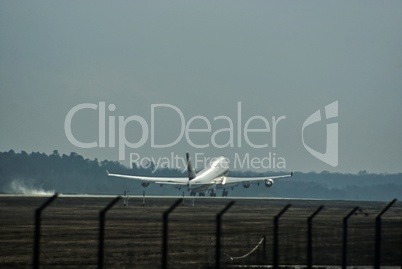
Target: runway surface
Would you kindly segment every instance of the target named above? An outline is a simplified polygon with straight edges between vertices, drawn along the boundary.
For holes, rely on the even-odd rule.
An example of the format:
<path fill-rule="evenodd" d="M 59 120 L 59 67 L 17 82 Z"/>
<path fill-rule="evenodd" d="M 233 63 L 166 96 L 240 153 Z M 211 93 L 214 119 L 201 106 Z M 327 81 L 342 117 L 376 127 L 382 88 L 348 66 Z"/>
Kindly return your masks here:
<path fill-rule="evenodd" d="M 215 197 L 203 196 L 205 197 L 195 196 L 184 196 L 185 198 L 206 199 L 223 199 L 234 200 L 232 199 L 239 200 L 315 200 L 328 200 L 326 199 L 322 199 L 300 198 L 293 198 L 271 197 L 223 197 L 219 196 Z M 106 195 L 96 194 L 67 194 L 59 193 L 59 197 L 82 198 L 112 198 L 118 196 L 124 196 L 120 194 L 111 195 L 111 194 Z M 56 193 L 40 193 L 38 194 L 0 194 L 0 198 L 3 197 L 50 197 Z M 159 199 L 167 199 L 171 198 L 174 199 L 183 198 L 183 196 L 171 196 L 149 195 L 144 195 L 148 198 Z M 129 195 L 130 197 L 135 198 L 143 198 L 143 195 Z"/>

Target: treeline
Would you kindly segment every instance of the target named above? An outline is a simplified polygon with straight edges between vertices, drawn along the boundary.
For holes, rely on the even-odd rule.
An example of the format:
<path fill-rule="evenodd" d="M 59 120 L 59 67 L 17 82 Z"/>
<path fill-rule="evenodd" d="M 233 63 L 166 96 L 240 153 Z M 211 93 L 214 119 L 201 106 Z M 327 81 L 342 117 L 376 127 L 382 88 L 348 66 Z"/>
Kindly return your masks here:
<path fill-rule="evenodd" d="M 20 153 L 16 153 L 12 150 L 0 153 L 0 191 L 4 193 L 22 192 L 31 190 L 35 191 L 40 190 L 64 193 L 97 194 L 119 194 L 126 190 L 137 188 L 142 186 L 131 181 L 108 177 L 105 170 L 117 173 L 143 175 L 149 175 L 151 170 L 143 167 L 134 167 L 130 169 L 115 161 L 104 160 L 100 162 L 96 159 L 94 160 L 86 159 L 82 156 L 73 152 L 68 155 L 64 154 L 60 155 L 56 149 L 51 155 L 37 152 L 28 153 L 24 151 Z M 155 172 L 154 175 L 164 174 L 168 176 L 177 176 L 180 171 L 166 168 Z"/>
<path fill-rule="evenodd" d="M 102 161 L 86 159 L 77 153 L 64 154 L 60 155 L 56 149 L 51 155 L 37 152 L 28 153 L 24 151 L 17 153 L 12 150 L 6 152 L 0 152 L 0 193 L 27 193 L 39 191 L 56 191 L 62 193 L 101 194 L 120 194 L 125 190 L 130 190 L 131 195 L 140 194 L 145 190 L 147 194 L 160 195 L 181 195 L 183 191 L 170 187 L 161 188 L 157 185 L 152 185 L 144 189 L 139 182 L 125 179 L 107 177 L 106 170 L 116 173 L 173 177 L 178 176 L 187 176 L 182 170 L 167 168 L 159 169 L 152 173 L 154 166 L 129 168 L 116 161 Z M 229 191 L 229 196 L 247 196 L 301 198 L 337 199 L 358 200 L 381 200 L 386 201 L 395 198 L 402 199 L 402 174 L 373 174 L 362 171 L 356 174 L 330 173 L 325 171 L 320 173 L 313 172 L 307 173 L 296 172 L 291 179 L 276 180 L 272 188 L 266 188 L 264 184 L 254 185 L 247 189 L 240 186 Z M 235 171 L 230 175 L 243 176 L 262 176 L 263 174 L 250 171 Z M 275 175 L 280 173 L 273 172 L 269 175 Z"/>

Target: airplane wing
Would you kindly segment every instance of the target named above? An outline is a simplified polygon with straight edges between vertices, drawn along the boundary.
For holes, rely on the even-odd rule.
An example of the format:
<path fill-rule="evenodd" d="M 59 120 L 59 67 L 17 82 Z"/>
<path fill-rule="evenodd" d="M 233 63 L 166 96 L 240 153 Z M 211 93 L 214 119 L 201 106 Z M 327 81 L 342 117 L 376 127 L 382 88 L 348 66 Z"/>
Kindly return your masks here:
<path fill-rule="evenodd" d="M 260 181 L 271 180 L 283 178 L 293 177 L 293 172 L 289 173 L 291 174 L 286 175 L 274 176 L 256 177 L 226 177 L 226 184 L 238 183 L 245 182 L 252 183 L 256 183 Z"/>
<path fill-rule="evenodd" d="M 158 177 L 138 176 L 126 175 L 120 174 L 116 174 L 110 173 L 106 171 L 108 176 L 115 177 L 130 179 L 142 181 L 159 184 L 176 185 L 181 186 L 188 185 L 189 178 L 185 177 L 179 177 L 175 178 L 165 177 Z"/>

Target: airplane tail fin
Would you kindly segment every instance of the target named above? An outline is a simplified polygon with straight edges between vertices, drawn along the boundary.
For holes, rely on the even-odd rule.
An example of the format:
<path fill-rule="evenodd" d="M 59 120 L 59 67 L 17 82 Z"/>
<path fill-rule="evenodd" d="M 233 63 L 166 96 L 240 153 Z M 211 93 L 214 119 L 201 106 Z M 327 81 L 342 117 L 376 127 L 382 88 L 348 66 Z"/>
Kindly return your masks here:
<path fill-rule="evenodd" d="M 195 178 L 196 177 L 196 173 L 191 161 L 191 159 L 189 154 L 187 151 L 186 155 L 187 161 L 187 167 L 189 180 L 191 180 Z"/>

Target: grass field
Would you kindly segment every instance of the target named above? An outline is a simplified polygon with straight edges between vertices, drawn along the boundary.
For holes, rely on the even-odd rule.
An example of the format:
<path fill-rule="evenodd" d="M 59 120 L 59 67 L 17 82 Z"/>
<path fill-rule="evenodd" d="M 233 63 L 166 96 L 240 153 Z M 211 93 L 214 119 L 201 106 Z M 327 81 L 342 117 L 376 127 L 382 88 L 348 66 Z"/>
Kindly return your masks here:
<path fill-rule="evenodd" d="M 324 210 L 313 221 L 313 265 L 341 266 L 342 252 L 342 219 L 354 206 L 360 206 L 363 210 L 349 219 L 349 265 L 374 265 L 375 216 L 386 206 L 385 202 L 292 200 L 270 199 L 261 200 L 247 199 L 234 199 L 237 203 L 223 216 L 222 259 L 222 266 L 272 264 L 273 218 L 287 203 L 292 205 L 279 221 L 279 265 L 305 265 L 307 261 L 307 218 L 321 205 L 325 206 Z M 99 212 L 111 201 L 111 197 L 100 198 L 68 197 L 61 196 L 44 211 L 42 216 L 41 263 L 42 268 L 96 268 L 98 252 Z M 122 200 L 106 214 L 106 220 L 104 261 L 106 268 L 160 268 L 162 255 L 162 215 L 178 198 L 147 198 L 145 207 L 142 203 L 142 198 L 132 198 L 128 207 L 123 206 Z M 169 268 L 215 268 L 215 217 L 232 199 L 208 198 L 196 198 L 194 207 L 192 198 L 186 198 L 183 205 L 179 206 L 170 214 L 168 254 Z M 0 196 L 0 268 L 28 268 L 32 266 L 34 230 L 34 212 L 48 197 L 14 197 Z M 401 266 L 402 226 L 402 203 L 398 202 L 383 216 L 382 264 L 392 266 Z M 257 249 L 245 258 L 235 259 L 250 252 L 261 240 L 265 235 L 266 241 L 261 243 Z"/>

